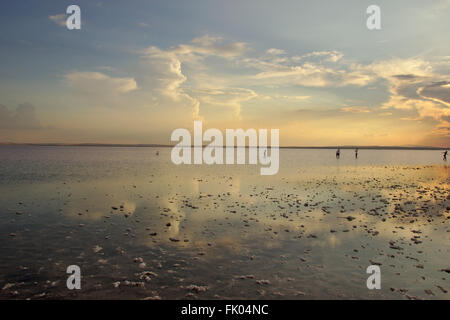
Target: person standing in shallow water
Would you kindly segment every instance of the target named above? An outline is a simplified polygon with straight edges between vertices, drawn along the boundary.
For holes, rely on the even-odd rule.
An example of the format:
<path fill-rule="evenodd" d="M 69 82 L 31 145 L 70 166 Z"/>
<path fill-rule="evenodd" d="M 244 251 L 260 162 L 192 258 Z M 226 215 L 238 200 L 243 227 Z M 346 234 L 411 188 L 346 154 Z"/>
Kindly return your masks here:
<path fill-rule="evenodd" d="M 356 148 L 355 151 L 355 159 L 358 159 L 358 148 Z"/>
<path fill-rule="evenodd" d="M 336 152 L 336 158 L 339 159 L 340 157 L 340 148 L 338 148 Z"/>
<path fill-rule="evenodd" d="M 446 161 L 447 159 L 447 155 L 448 151 L 446 150 L 447 151 L 443 152 L 443 160 Z"/>

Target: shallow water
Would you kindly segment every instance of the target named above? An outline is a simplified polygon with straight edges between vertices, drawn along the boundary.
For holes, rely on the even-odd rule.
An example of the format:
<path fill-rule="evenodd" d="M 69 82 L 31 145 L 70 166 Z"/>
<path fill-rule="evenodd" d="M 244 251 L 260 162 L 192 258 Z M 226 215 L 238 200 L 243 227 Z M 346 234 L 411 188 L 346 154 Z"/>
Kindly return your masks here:
<path fill-rule="evenodd" d="M 38 299 L 65 298 L 159 298 L 166 299 L 203 298 L 270 299 L 403 299 L 408 298 L 449 299 L 450 275 L 442 269 L 450 269 L 450 219 L 449 170 L 438 151 L 380 150 L 360 150 L 359 159 L 353 159 L 353 150 L 342 150 L 341 159 L 335 160 L 334 150 L 306 150 L 280 149 L 280 172 L 273 176 L 259 176 L 259 165 L 172 165 L 169 148 L 81 147 L 53 147 L 7 146 L 0 149 L 0 298 Z M 66 289 L 66 267 L 74 264 L 82 268 L 82 290 Z M 375 263 L 381 267 L 381 290 L 368 290 L 366 268 Z"/>

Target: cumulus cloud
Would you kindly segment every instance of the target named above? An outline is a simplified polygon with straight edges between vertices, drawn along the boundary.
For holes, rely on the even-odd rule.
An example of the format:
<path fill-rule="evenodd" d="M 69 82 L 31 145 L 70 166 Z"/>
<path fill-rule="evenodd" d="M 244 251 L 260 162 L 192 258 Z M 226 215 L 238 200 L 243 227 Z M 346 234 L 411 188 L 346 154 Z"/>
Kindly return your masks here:
<path fill-rule="evenodd" d="M 142 59 L 145 63 L 146 70 L 147 74 L 145 76 L 148 84 L 157 89 L 162 93 L 176 100 L 179 100 L 183 93 L 180 89 L 181 84 L 186 81 L 186 77 L 181 70 L 181 62 L 177 55 L 172 52 L 163 50 L 157 47 L 153 46 L 146 49 Z"/>
<path fill-rule="evenodd" d="M 214 89 L 204 89 L 196 90 L 195 92 L 201 104 L 223 107 L 221 108 L 229 108 L 234 110 L 234 116 L 239 119 L 241 119 L 241 103 L 250 100 L 258 96 L 255 91 L 250 89 L 240 88 L 218 88 Z"/>
<path fill-rule="evenodd" d="M 199 118 L 199 101 L 188 94 L 181 86 L 188 78 L 182 73 L 181 66 L 182 62 L 176 53 L 170 50 L 164 50 L 154 46 L 153 46 L 146 49 L 141 58 L 144 64 L 145 72 L 141 77 L 145 86 L 147 86 L 158 94 L 170 99 L 175 102 L 182 104 L 191 109 L 192 118 L 196 119 Z"/>
<path fill-rule="evenodd" d="M 205 102 L 219 105 L 223 103 L 223 100 L 217 99 L 218 95 L 208 94 L 204 91 L 196 97 L 195 91 L 198 87 L 183 87 L 188 81 L 188 77 L 182 71 L 183 66 L 188 66 L 197 70 L 206 67 L 200 63 L 205 58 L 213 56 L 227 60 L 233 59 L 243 54 L 246 49 L 246 44 L 242 42 L 224 43 L 221 37 L 205 36 L 195 38 L 186 44 L 182 44 L 167 49 L 163 49 L 155 46 L 151 46 L 142 51 L 141 58 L 144 63 L 144 67 L 147 74 L 142 76 L 145 83 L 156 91 L 178 103 L 183 103 L 192 109 L 192 114 L 194 118 L 200 118 L 200 107 L 201 99 Z M 210 88 L 210 94 L 216 89 L 220 90 L 224 90 L 230 95 L 228 101 L 231 107 L 235 108 L 237 114 L 239 114 L 239 104 L 235 92 L 232 88 L 211 88 L 209 84 L 201 88 Z M 247 95 L 241 98 L 247 100 Z"/>
<path fill-rule="evenodd" d="M 0 129 L 37 129 L 41 129 L 42 127 L 36 115 L 36 111 L 34 106 L 29 103 L 24 103 L 19 105 L 14 109 L 10 109 L 5 106 L 0 105 Z"/>

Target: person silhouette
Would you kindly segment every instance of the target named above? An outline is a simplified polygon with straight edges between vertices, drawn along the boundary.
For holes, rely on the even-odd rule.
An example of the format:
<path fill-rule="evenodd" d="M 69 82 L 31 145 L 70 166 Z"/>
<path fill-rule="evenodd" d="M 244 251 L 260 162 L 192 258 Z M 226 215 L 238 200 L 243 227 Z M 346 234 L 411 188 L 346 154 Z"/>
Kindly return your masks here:
<path fill-rule="evenodd" d="M 358 159 L 358 148 L 356 148 L 355 151 L 355 159 Z"/>
<path fill-rule="evenodd" d="M 339 147 L 336 151 L 336 158 L 339 159 L 340 157 L 340 149 Z"/>
<path fill-rule="evenodd" d="M 448 152 L 447 149 L 444 153 L 443 151 L 443 160 L 446 161 L 447 160 L 447 156 Z"/>

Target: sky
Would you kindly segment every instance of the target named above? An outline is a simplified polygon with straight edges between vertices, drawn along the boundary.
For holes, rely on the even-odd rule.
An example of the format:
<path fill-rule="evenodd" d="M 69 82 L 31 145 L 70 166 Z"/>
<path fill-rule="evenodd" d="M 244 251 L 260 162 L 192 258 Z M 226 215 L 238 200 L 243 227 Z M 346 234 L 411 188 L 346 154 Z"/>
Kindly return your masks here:
<path fill-rule="evenodd" d="M 169 144 L 171 132 L 178 128 L 193 129 L 193 120 L 202 120 L 204 129 L 279 129 L 281 146 L 383 145 L 388 146 L 428 146 L 449 147 L 450 140 L 450 0 L 347 1 L 189 0 L 147 1 L 18 1 L 2 2 L 0 15 L 0 142 L 29 143 L 146 143 Z M 73 3 L 81 8 L 81 30 L 68 30 L 66 8 Z M 366 25 L 368 5 L 377 4 L 381 10 L 381 30 L 369 30 Z"/>

